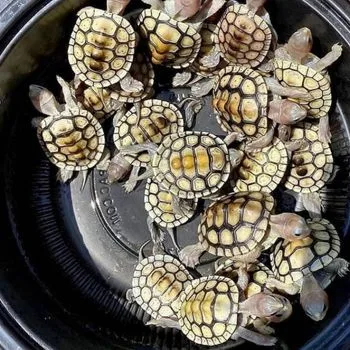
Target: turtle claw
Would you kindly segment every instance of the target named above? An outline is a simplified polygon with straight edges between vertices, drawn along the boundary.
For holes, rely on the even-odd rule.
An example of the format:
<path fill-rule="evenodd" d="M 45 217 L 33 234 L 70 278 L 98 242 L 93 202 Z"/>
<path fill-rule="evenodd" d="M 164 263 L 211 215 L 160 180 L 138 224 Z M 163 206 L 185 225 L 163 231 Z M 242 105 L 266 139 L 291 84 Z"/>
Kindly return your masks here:
<path fill-rule="evenodd" d="M 182 263 L 186 266 L 192 268 L 196 268 L 194 267 L 200 263 L 199 259 L 202 254 L 203 254 L 204 250 L 201 245 L 200 243 L 194 245 L 190 245 L 182 249 L 179 253 L 179 258 Z"/>
<path fill-rule="evenodd" d="M 136 185 L 137 182 L 133 181 L 128 181 L 130 180 L 126 181 L 126 183 L 122 185 L 122 186 L 126 193 L 130 193 L 135 189 Z"/>

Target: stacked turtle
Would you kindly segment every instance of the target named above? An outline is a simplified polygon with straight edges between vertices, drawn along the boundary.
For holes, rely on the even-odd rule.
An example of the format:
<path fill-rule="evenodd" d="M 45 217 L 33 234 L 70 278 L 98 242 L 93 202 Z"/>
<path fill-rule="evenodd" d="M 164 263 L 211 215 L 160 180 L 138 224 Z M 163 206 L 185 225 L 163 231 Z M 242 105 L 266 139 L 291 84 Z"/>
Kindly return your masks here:
<path fill-rule="evenodd" d="M 334 226 L 323 217 L 319 191 L 335 176 L 328 114 L 332 104 L 331 81 L 326 69 L 341 56 L 341 46 L 337 44 L 322 59 L 311 53 L 312 33 L 304 27 L 292 35 L 286 44 L 279 45 L 276 31 L 264 6 L 266 0 L 247 0 L 246 4 L 220 0 L 143 0 L 150 8 L 123 15 L 130 0 L 107 0 L 107 10 L 90 7 L 80 9 L 68 46 L 68 60 L 74 73 L 70 84 L 57 76 L 65 101 L 58 101 L 49 90 L 37 85 L 30 86 L 30 98 L 38 111 L 47 116 L 33 119 L 41 147 L 49 160 L 59 169 L 58 178 L 66 182 L 78 171 L 84 175 L 84 185 L 90 169 L 106 170 L 107 179 L 111 184 L 127 178 L 123 188 L 130 193 L 140 180 L 147 179 L 144 200 L 153 251 L 152 256 L 144 257 L 142 247 L 127 298 L 136 303 L 151 317 L 149 324 L 180 329 L 190 340 L 198 344 L 211 346 L 240 338 L 265 346 L 277 343 L 270 322 L 282 322 L 292 314 L 292 308 L 288 299 L 278 293 L 290 295 L 300 294 L 300 302 L 307 315 L 317 321 L 324 318 L 328 309 L 328 297 L 324 289 L 338 276 L 348 273 L 348 262 L 340 257 L 340 238 Z M 175 71 L 170 85 L 189 87 L 190 95 L 178 105 L 152 97 L 158 88 L 156 74 L 159 64 Z M 201 98 L 212 92 L 212 110 L 225 137 L 191 129 L 192 119 L 202 106 Z M 200 214 L 197 243 L 183 248 L 178 246 L 175 230 Z M 277 213 L 278 205 L 274 195 L 277 188 L 284 190 L 297 199 L 295 212 L 303 212 L 303 216 L 290 212 Z M 218 258 L 211 275 L 198 278 L 194 270 L 205 252 Z M 113 129 L 113 145 L 106 144 L 105 133 L 110 125 Z M 163 239 L 166 232 L 171 236 L 174 249 L 167 249 Z M 260 262 L 263 256 L 271 258 L 267 265 Z M 189 102 L 184 116 L 180 109 Z"/>

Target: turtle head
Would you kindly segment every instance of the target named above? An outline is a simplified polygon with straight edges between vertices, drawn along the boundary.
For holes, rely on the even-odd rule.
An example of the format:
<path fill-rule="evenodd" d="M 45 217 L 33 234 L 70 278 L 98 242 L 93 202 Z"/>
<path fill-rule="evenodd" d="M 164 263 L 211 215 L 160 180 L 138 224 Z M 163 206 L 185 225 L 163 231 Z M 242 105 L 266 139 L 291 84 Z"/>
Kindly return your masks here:
<path fill-rule="evenodd" d="M 41 86 L 37 85 L 30 85 L 29 90 L 29 97 L 34 107 L 40 112 L 47 115 L 56 115 L 60 114 L 59 108 L 59 104 L 52 93 L 47 89 Z"/>
<path fill-rule="evenodd" d="M 246 3 L 249 9 L 254 11 L 255 10 L 256 12 L 264 6 L 267 0 L 247 0 Z"/>
<path fill-rule="evenodd" d="M 292 312 L 292 306 L 287 298 L 277 294 L 266 293 L 262 292 L 263 293 L 258 293 L 248 298 L 247 300 L 240 304 L 240 308 L 243 312 L 247 312 L 258 317 L 262 317 L 267 319 L 271 322 L 279 323 L 285 320 L 291 316 Z"/>
<path fill-rule="evenodd" d="M 300 295 L 300 301 L 301 305 L 305 312 L 308 317 L 315 321 L 321 321 L 325 316 L 328 310 L 329 305 L 328 296 L 326 292 L 321 288 L 314 277 L 311 275 L 304 278 Z"/>
<path fill-rule="evenodd" d="M 229 149 L 229 152 L 230 162 L 232 166 L 232 168 L 234 168 L 238 167 L 242 160 L 243 160 L 244 154 L 242 151 L 231 148 L 233 149 Z"/>
<path fill-rule="evenodd" d="M 305 238 L 310 235 L 311 231 L 304 218 L 296 214 L 292 213 L 284 213 L 277 215 L 272 215 L 270 218 L 270 224 L 281 237 L 288 241 L 292 241 Z"/>
<path fill-rule="evenodd" d="M 122 15 L 125 9 L 130 2 L 132 0 L 107 0 L 107 11 L 118 15 Z"/>
<path fill-rule="evenodd" d="M 201 0 L 175 0 L 175 12 L 176 12 L 178 16 L 182 17 L 187 18 L 194 16 L 199 10 L 201 6 Z"/>
<path fill-rule="evenodd" d="M 122 179 L 127 175 L 131 168 L 131 165 L 125 160 L 123 156 L 118 153 L 111 160 L 107 170 L 107 181 L 110 185 L 111 184 L 118 181 Z"/>
<path fill-rule="evenodd" d="M 302 60 L 305 56 L 311 52 L 313 41 L 311 30 L 305 27 L 300 29 L 291 36 L 286 46 L 288 52 L 291 56 L 300 60 Z"/>
<path fill-rule="evenodd" d="M 279 100 L 275 100 L 270 102 L 269 107 L 269 112 L 268 117 L 273 120 L 280 124 L 285 125 L 290 125 L 295 124 L 302 120 L 306 118 L 307 114 L 307 110 L 304 107 L 297 103 L 286 99 Z"/>

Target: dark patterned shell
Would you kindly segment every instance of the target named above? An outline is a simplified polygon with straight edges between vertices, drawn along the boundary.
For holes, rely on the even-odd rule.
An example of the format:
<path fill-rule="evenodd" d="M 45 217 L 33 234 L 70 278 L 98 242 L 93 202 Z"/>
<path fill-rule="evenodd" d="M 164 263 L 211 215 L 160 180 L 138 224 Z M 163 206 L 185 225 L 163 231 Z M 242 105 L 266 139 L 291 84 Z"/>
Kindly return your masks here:
<path fill-rule="evenodd" d="M 174 20 L 163 12 L 156 10 L 146 9 L 139 16 L 137 23 L 140 28 L 140 32 L 142 37 L 147 40 L 152 57 L 152 63 L 157 65 L 160 64 L 168 66 L 176 69 L 185 68 L 192 64 L 199 52 L 201 43 L 201 36 L 195 29 L 188 24 Z"/>
<path fill-rule="evenodd" d="M 89 87 L 85 85 L 82 89 L 81 93 L 77 97 L 78 101 L 82 103 L 85 109 L 89 111 L 96 118 L 101 122 L 108 118 L 115 111 L 112 107 L 110 93 L 107 89 L 96 88 L 94 87 Z"/>
<path fill-rule="evenodd" d="M 200 33 L 202 40 L 199 53 L 192 65 L 190 66 L 190 70 L 199 75 L 205 77 L 213 77 L 223 68 L 227 66 L 227 62 L 221 59 L 218 66 L 209 68 L 203 65 L 201 62 L 202 59 L 210 55 L 215 49 L 215 33 L 217 26 L 213 24 L 208 23 L 204 23 L 201 29 Z"/>
<path fill-rule="evenodd" d="M 217 192 L 227 181 L 231 172 L 231 167 L 227 145 L 221 139 L 214 135 L 204 132 L 195 132 L 189 132 L 181 133 L 167 137 L 159 147 L 152 163 L 155 173 L 155 179 L 176 196 L 186 199 L 200 198 L 205 196 L 209 196 Z"/>
<path fill-rule="evenodd" d="M 37 130 L 39 141 L 46 155 L 53 164 L 62 169 L 73 171 L 77 171 L 86 170 L 95 166 L 100 160 L 105 147 L 105 139 L 103 130 L 99 122 L 88 111 L 77 109 L 75 110 L 67 110 L 63 112 L 58 116 L 48 116 L 41 122 Z"/>
<path fill-rule="evenodd" d="M 181 113 L 177 107 L 165 101 L 152 99 L 143 101 L 141 107 L 141 116 L 138 127 L 136 127 L 137 121 L 137 113 L 135 107 L 126 113 L 116 124 L 113 137 L 116 148 L 119 150 L 124 147 L 136 144 L 142 144 L 146 142 L 151 142 L 159 145 L 167 135 L 183 132 L 184 128 L 184 121 Z M 150 155 L 146 152 L 142 152 L 138 154 L 125 155 L 125 159 L 133 165 L 138 166 L 147 167 L 150 162 Z"/>
<path fill-rule="evenodd" d="M 286 172 L 289 161 L 287 150 L 283 143 L 278 138 L 274 138 L 272 144 L 254 153 L 245 153 L 244 157 L 239 167 L 235 173 L 237 177 L 234 192 L 249 191 L 261 191 L 266 193 L 270 193 L 277 188 L 277 187 L 281 182 Z M 244 151 L 244 145 L 240 148 Z"/>
<path fill-rule="evenodd" d="M 311 101 L 297 100 L 298 103 L 305 107 L 308 111 L 309 117 L 316 119 L 318 119 L 327 115 L 332 105 L 332 97 L 330 83 L 327 77 L 309 67 L 288 61 L 284 61 L 279 59 L 274 60 L 275 71 L 275 75 L 278 80 L 283 86 L 302 88 L 307 92 L 309 92 L 313 97 Z"/>
<path fill-rule="evenodd" d="M 79 77 L 79 79 L 88 85 L 100 88 L 110 86 L 117 83 L 126 76 L 131 66 L 133 61 L 136 43 L 136 36 L 134 30 L 129 22 L 123 17 L 98 9 L 89 7 L 80 11 L 70 39 L 68 51 L 68 58 L 73 70 Z"/>
<path fill-rule="evenodd" d="M 180 298 L 181 294 L 190 283 L 193 278 L 184 266 L 176 259 L 168 255 L 155 255 L 144 259 L 135 267 L 132 283 L 132 292 L 136 302 L 141 306 L 141 308 L 151 315 L 153 319 L 159 319 L 164 317 L 168 318 L 175 317 L 180 307 Z"/>
<path fill-rule="evenodd" d="M 285 186 L 289 189 L 299 193 L 308 193 L 317 192 L 324 187 L 326 183 L 330 178 L 333 172 L 333 158 L 331 150 L 328 144 L 320 142 L 318 138 L 318 127 L 309 123 L 305 122 L 293 128 L 291 135 L 291 141 L 298 140 L 303 140 L 307 141 L 305 147 L 293 153 L 290 170 L 287 172 L 287 176 Z"/>
<path fill-rule="evenodd" d="M 268 89 L 264 79 L 258 72 L 246 67 L 237 66 L 229 66 L 219 72 L 218 81 L 213 92 L 213 105 L 218 114 L 217 119 L 222 129 L 227 132 L 237 131 L 244 134 L 249 138 L 256 138 L 266 134 L 268 125 L 267 113 L 268 99 Z"/>
<path fill-rule="evenodd" d="M 193 280 L 181 296 L 181 306 L 178 315 L 179 322 L 182 332 L 192 341 L 198 344 L 211 346 L 221 344 L 229 340 L 237 328 L 238 316 L 239 290 L 233 281 L 224 277 L 212 276 Z"/>
<path fill-rule="evenodd" d="M 272 34 L 269 25 L 260 17 L 252 13 L 246 5 L 235 4 L 228 7 L 218 25 L 217 33 L 215 37 L 215 41 L 219 48 L 225 60 L 231 64 L 239 64 L 249 66 L 254 68 L 263 62 L 269 50 L 272 39 Z"/>
<path fill-rule="evenodd" d="M 339 255 L 340 249 L 340 241 L 338 233 L 332 224 L 327 219 L 309 219 L 307 222 L 311 230 L 310 236 L 303 239 L 291 242 L 284 241 L 279 241 L 270 257 L 273 272 L 276 277 L 284 283 L 291 284 L 300 280 L 305 276 L 311 273 L 322 269 L 333 261 Z"/>
<path fill-rule="evenodd" d="M 214 255 L 218 256 L 235 257 L 245 255 L 252 251 L 263 241 L 268 229 L 268 224 L 271 212 L 274 207 L 274 200 L 271 195 L 260 192 L 241 192 L 236 194 L 232 194 L 218 200 L 211 204 L 202 215 L 201 222 L 198 229 L 199 241 L 205 250 Z"/>
<path fill-rule="evenodd" d="M 133 63 L 129 72 L 132 77 L 137 80 L 143 83 L 144 90 L 140 92 L 127 92 L 123 90 L 117 85 L 112 87 L 111 96 L 118 101 L 124 103 L 135 103 L 150 97 L 153 93 L 153 87 L 155 75 L 153 67 L 148 58 L 144 54 L 140 52 L 136 52 Z"/>
<path fill-rule="evenodd" d="M 151 218 L 160 226 L 164 228 L 172 228 L 177 227 L 184 224 L 190 220 L 195 213 L 196 208 L 198 201 L 197 199 L 189 200 L 193 203 L 189 203 L 193 209 L 188 215 L 183 215 L 175 214 L 173 209 L 172 202 L 172 195 L 169 191 L 162 189 L 160 185 L 152 179 L 148 179 L 145 190 L 145 208 Z"/>

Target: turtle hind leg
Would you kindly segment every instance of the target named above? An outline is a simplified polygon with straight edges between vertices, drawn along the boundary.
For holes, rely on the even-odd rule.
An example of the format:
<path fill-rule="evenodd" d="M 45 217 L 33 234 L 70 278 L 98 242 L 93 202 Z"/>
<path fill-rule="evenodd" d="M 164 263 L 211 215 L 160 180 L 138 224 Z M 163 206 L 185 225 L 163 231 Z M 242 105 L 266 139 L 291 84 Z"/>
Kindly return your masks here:
<path fill-rule="evenodd" d="M 153 255 L 162 254 L 164 254 L 165 251 L 163 243 L 164 239 L 164 234 L 159 228 L 154 221 L 149 215 L 147 218 L 147 225 L 151 235 L 151 237 L 153 244 Z"/>
<path fill-rule="evenodd" d="M 135 188 L 137 184 L 139 178 L 138 177 L 139 172 L 140 168 L 136 166 L 133 166 L 131 173 L 128 180 L 127 180 L 123 186 L 124 189 L 126 193 L 131 193 Z"/>
<path fill-rule="evenodd" d="M 74 172 L 70 170 L 60 169 L 59 170 L 57 173 L 57 177 L 56 175 L 57 181 L 64 183 L 68 182 L 73 177 L 74 173 Z"/>
<path fill-rule="evenodd" d="M 148 326 L 153 326 L 165 328 L 173 328 L 181 330 L 181 328 L 177 320 L 170 318 L 162 318 L 155 320 L 156 319 L 152 319 L 145 324 Z"/>
<path fill-rule="evenodd" d="M 205 250 L 199 242 L 197 244 L 191 245 L 188 246 L 182 249 L 179 253 L 179 258 L 182 263 L 187 266 L 193 268 L 197 265 L 199 264 L 199 259 L 201 255 L 205 252 Z"/>
<path fill-rule="evenodd" d="M 236 329 L 236 330 L 233 336 L 233 339 L 242 338 L 257 345 L 262 346 L 272 346 L 276 344 L 278 340 L 276 338 L 269 335 L 264 335 L 247 329 L 241 326 Z"/>
<path fill-rule="evenodd" d="M 342 258 L 336 258 L 328 265 L 324 268 L 327 272 L 336 274 L 341 277 L 345 277 L 345 276 L 349 271 L 349 262 Z"/>
<path fill-rule="evenodd" d="M 128 289 L 126 292 L 126 300 L 130 303 L 134 302 L 135 301 L 135 297 L 134 297 L 132 289 Z"/>
<path fill-rule="evenodd" d="M 259 152 L 262 148 L 266 147 L 271 144 L 274 136 L 275 131 L 276 123 L 274 123 L 270 130 L 263 136 L 262 136 L 246 145 L 245 147 L 245 151 L 249 153 L 250 152 Z"/>
<path fill-rule="evenodd" d="M 321 118 L 320 117 L 319 125 L 319 129 L 318 134 L 319 140 L 320 142 L 329 144 L 331 141 L 331 137 L 332 137 L 329 124 L 329 116 L 327 115 Z"/>

